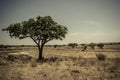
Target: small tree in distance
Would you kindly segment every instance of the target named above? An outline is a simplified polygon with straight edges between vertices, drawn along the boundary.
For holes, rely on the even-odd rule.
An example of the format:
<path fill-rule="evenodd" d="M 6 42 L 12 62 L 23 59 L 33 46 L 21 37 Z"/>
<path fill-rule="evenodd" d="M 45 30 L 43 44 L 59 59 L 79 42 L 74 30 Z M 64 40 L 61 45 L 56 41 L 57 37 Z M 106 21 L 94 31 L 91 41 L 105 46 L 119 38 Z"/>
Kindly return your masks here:
<path fill-rule="evenodd" d="M 28 37 L 32 39 L 34 41 L 38 48 L 39 52 L 39 59 L 43 59 L 42 55 L 43 51 L 43 48 L 46 43 L 50 41 L 55 39 L 58 40 L 62 40 L 64 39 L 66 34 L 67 34 L 67 30 L 68 31 L 66 27 L 58 24 L 49 16 L 44 16 L 46 17 L 37 16 L 39 17 L 29 19 L 28 21 L 24 21 L 20 23 L 17 23 L 9 25 L 7 28 L 1 30 L 6 31 L 8 31 L 10 35 L 11 38 L 15 37 L 16 38 L 23 39 Z"/>

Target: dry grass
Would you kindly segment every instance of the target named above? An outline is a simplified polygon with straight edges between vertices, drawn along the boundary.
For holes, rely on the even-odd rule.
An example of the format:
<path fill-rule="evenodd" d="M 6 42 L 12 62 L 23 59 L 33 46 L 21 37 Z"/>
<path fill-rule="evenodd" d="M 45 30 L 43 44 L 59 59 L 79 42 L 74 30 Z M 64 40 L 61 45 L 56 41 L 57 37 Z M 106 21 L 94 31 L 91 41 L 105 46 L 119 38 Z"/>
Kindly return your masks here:
<path fill-rule="evenodd" d="M 36 60 L 38 55 L 37 52 L 37 48 L 22 48 L 16 52 L 14 52 L 14 48 L 12 49 L 7 50 L 8 52 L 4 49 L 5 50 L 1 49 L 0 58 L 0 80 L 120 80 L 120 46 L 116 45 L 111 46 L 105 46 L 105 49 L 102 50 L 100 49 L 91 50 L 93 49 L 87 49 L 87 51 L 81 51 L 81 48 L 77 48 L 71 49 L 64 47 L 55 48 L 49 47 L 45 47 L 44 52 L 44 60 L 41 62 Z M 97 53 L 101 53 L 105 55 L 106 57 L 107 58 L 103 61 L 98 60 L 96 56 Z M 13 59 L 12 59 L 8 57 L 10 54 Z M 33 58 L 28 58 L 31 57 Z M 24 57 L 25 56 L 27 57 Z"/>

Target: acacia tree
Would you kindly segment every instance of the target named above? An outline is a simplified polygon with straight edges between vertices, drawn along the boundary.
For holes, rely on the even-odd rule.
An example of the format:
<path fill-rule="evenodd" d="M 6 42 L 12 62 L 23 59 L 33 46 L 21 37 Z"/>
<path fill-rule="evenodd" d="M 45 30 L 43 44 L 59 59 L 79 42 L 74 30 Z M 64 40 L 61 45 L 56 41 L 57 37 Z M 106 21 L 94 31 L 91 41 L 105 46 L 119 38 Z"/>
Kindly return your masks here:
<path fill-rule="evenodd" d="M 43 48 L 46 43 L 50 41 L 55 39 L 58 40 L 62 40 L 64 39 L 66 34 L 67 34 L 68 29 L 64 26 L 58 24 L 49 16 L 44 16 L 46 17 L 37 16 L 39 17 L 29 19 L 29 20 L 21 22 L 22 23 L 17 23 L 9 25 L 7 28 L 1 29 L 4 31 L 8 31 L 10 35 L 11 38 L 14 38 L 12 37 L 16 38 L 23 39 L 28 37 L 32 39 L 38 47 L 39 55 L 39 59 L 43 59 L 42 52 L 43 54 Z"/>

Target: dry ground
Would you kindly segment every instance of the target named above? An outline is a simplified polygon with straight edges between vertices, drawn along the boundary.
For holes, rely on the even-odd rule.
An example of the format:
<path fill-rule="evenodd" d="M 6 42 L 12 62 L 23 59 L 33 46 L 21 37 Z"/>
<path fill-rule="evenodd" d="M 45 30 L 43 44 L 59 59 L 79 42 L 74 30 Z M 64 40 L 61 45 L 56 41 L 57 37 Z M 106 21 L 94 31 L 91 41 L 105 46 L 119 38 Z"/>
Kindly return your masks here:
<path fill-rule="evenodd" d="M 59 47 L 55 48 L 51 47 L 45 47 L 44 50 L 43 55 L 45 59 L 42 61 L 37 61 L 38 54 L 37 48 L 33 47 L 16 47 L 18 48 L 12 47 L 4 49 L 2 47 L 0 50 L 0 80 L 120 80 L 120 45 L 107 45 L 103 48 L 105 49 L 101 49 L 95 48 L 95 50 L 89 48 L 85 51 L 81 51 L 81 47 L 74 48 L 74 49 L 67 47 Z M 106 56 L 105 60 L 101 61 L 97 59 L 96 54 L 99 54 L 97 53 L 101 53 L 105 55 Z"/>

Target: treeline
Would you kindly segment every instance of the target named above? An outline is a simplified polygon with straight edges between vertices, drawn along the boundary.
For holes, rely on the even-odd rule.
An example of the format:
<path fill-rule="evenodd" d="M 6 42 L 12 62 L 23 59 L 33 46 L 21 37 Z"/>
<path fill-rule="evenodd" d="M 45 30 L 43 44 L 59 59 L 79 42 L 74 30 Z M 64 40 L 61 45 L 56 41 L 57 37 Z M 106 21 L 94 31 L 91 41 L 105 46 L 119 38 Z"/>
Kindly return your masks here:
<path fill-rule="evenodd" d="M 79 44 L 75 43 L 71 43 L 60 45 L 57 44 L 53 45 L 45 45 L 45 47 L 55 47 L 53 48 L 61 47 L 70 46 L 68 47 L 74 48 L 80 45 L 83 47 L 83 52 L 88 46 L 91 47 L 93 49 L 96 47 L 94 46 L 100 47 L 98 48 L 103 49 L 104 45 L 120 45 L 120 42 L 115 42 L 111 43 L 91 43 L 87 44 L 89 43 Z M 15 47 L 38 47 L 35 45 L 5 45 L 1 44 L 0 47 L 1 48 Z"/>
<path fill-rule="evenodd" d="M 13 47 L 36 47 L 36 45 L 5 45 L 1 44 L 0 47 L 0 48 L 4 48 Z"/>

